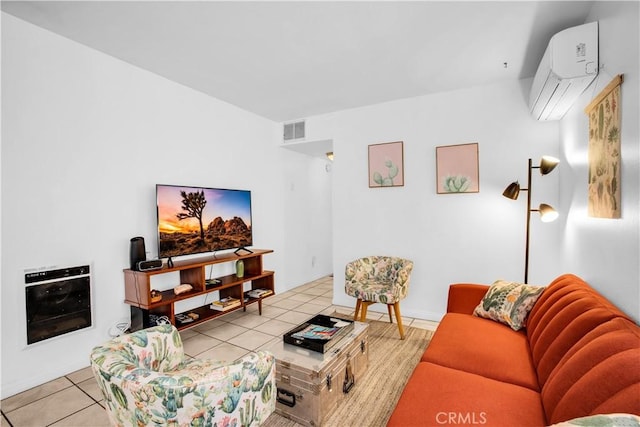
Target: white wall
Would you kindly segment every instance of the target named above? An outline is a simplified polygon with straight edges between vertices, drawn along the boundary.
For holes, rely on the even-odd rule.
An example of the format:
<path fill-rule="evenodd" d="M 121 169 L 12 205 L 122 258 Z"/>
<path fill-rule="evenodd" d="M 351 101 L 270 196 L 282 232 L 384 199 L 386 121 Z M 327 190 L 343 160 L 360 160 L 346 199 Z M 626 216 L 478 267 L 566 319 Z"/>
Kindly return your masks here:
<path fill-rule="evenodd" d="M 330 181 L 324 169 L 318 170 L 315 160 L 304 160 L 302 164 L 313 165 L 316 170 L 284 170 L 290 154 L 280 148 L 281 126 L 56 35 L 2 13 L 2 397 L 7 396 L 86 366 L 90 349 L 108 338 L 109 327 L 129 314 L 129 306 L 124 304 L 123 268 L 128 266 L 129 238 L 144 235 L 149 258 L 156 256 L 155 183 L 164 183 L 246 189 L 252 190 L 254 247 L 274 248 L 276 252 L 264 258 L 265 268 L 276 270 L 276 290 L 280 292 L 331 272 L 330 245 L 323 231 L 317 229 L 318 221 L 302 212 L 295 218 L 286 215 L 286 208 L 296 204 L 288 189 L 293 185 L 313 201 L 312 191 L 324 192 Z M 64 267 L 92 262 L 93 270 L 94 328 L 26 347 L 24 269 L 46 266 Z M 300 243 L 312 242 L 302 268 L 297 263 Z M 311 252 L 320 258 L 316 269 L 309 268 Z M 286 233 L 292 220 L 296 224 L 294 240 Z"/>
<path fill-rule="evenodd" d="M 448 285 L 455 282 L 490 283 L 497 279 L 522 280 L 524 273 L 524 245 L 526 200 L 522 195 L 517 202 L 504 198 L 501 193 L 510 182 L 517 180 L 526 188 L 528 157 L 533 158 L 536 165 L 543 154 L 558 155 L 558 122 L 537 122 L 529 116 L 526 104 L 530 80 L 517 83 L 495 85 L 413 98 L 308 118 L 307 127 L 311 139 L 333 139 L 335 156 L 334 169 L 333 233 L 334 273 L 334 303 L 353 305 L 354 300 L 344 294 L 344 266 L 350 260 L 370 254 L 389 254 L 411 258 L 415 263 L 408 297 L 402 304 L 403 315 L 439 320 L 445 310 Z M 435 146 L 479 142 L 480 193 L 436 195 Z M 535 216 L 532 221 L 532 233 L 529 283 L 547 284 L 563 270 L 558 263 L 559 228 L 557 223 L 543 224 Z M 392 188 L 368 188 L 367 165 L 368 144 L 404 141 L 405 186 Z M 533 202 L 557 205 L 558 173 L 543 177 L 534 175 Z M 372 306 L 374 310 L 384 310 L 383 306 Z"/>
<path fill-rule="evenodd" d="M 283 207 L 284 229 L 286 229 L 285 245 L 289 249 L 287 262 L 288 282 L 293 285 L 298 285 L 307 281 L 310 277 L 316 279 L 332 273 L 332 213 L 331 206 L 332 184 L 332 177 L 328 161 L 282 148 L 285 153 L 284 169 L 285 179 L 285 203 Z M 305 238 L 309 233 L 313 233 L 314 239 Z"/>
<path fill-rule="evenodd" d="M 498 278 L 521 280 L 523 267 L 525 209 L 523 200 L 512 202 L 500 196 L 505 186 L 514 179 L 526 184 L 526 159 L 532 157 L 535 164 L 542 154 L 560 155 L 562 163 L 553 173 L 544 177 L 533 173 L 533 205 L 543 202 L 550 203 L 560 211 L 560 219 L 554 223 L 542 224 L 534 214 L 532 218 L 529 283 L 546 284 L 560 274 L 570 272 L 581 276 L 636 320 L 640 319 L 640 208 L 638 79 L 639 71 L 638 2 L 596 2 L 587 22 L 600 20 L 600 63 L 605 65 L 602 75 L 561 122 L 535 122 L 528 115 L 526 107 L 531 80 L 522 81 L 520 85 L 496 85 L 396 101 L 307 119 L 309 134 L 314 139 L 333 139 L 335 152 L 334 187 L 334 302 L 351 306 L 354 301 L 343 292 L 343 267 L 349 260 L 369 254 L 393 254 L 414 259 L 415 265 L 409 297 L 401 305 L 405 315 L 437 320 L 445 310 L 447 286 L 453 282 L 489 283 Z M 586 216 L 588 122 L 582 109 L 613 76 L 623 72 L 622 187 L 623 218 L 619 220 L 592 219 Z M 435 146 L 480 142 L 480 194 L 435 195 Z M 404 140 L 406 181 L 403 188 L 369 189 L 367 185 L 367 146 L 371 144 Z"/>
<path fill-rule="evenodd" d="M 599 21 L 599 44 L 600 64 L 604 66 L 596 80 L 587 90 L 563 120 L 561 125 L 562 159 L 566 167 L 561 170 L 561 190 L 562 210 L 570 213 L 565 219 L 562 242 L 562 263 L 568 271 L 574 272 L 582 277 L 636 320 L 640 320 L 640 194 L 639 101 L 639 37 L 640 7 L 638 2 L 596 2 L 586 22 Z M 590 102 L 617 74 L 624 74 L 624 82 L 621 87 L 621 110 L 622 114 L 621 137 L 621 150 L 622 162 L 621 173 L 622 219 L 605 219 L 591 218 L 587 216 L 588 154 L 588 118 L 583 110 Z"/>

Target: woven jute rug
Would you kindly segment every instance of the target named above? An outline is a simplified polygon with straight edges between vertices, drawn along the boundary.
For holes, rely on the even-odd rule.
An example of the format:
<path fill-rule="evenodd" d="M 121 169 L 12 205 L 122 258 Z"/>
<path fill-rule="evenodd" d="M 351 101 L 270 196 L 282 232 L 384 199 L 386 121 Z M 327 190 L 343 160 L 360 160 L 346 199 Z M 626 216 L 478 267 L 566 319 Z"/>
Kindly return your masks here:
<path fill-rule="evenodd" d="M 406 337 L 400 341 L 397 325 L 381 321 L 368 321 L 369 327 L 369 366 L 366 372 L 349 394 L 345 396 L 336 410 L 325 419 L 323 426 L 330 427 L 380 427 L 385 426 L 410 376 L 431 339 L 432 331 L 404 326 Z M 264 427 L 298 427 L 300 424 L 274 413 L 263 423 Z M 344 317 L 345 315 L 334 313 L 335 317 Z"/>

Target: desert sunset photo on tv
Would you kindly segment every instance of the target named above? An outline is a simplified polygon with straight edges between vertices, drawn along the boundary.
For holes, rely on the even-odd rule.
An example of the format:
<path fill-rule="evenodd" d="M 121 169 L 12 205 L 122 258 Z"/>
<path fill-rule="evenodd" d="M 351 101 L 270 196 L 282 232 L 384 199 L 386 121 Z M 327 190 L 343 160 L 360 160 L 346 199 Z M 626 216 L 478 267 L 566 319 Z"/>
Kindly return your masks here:
<path fill-rule="evenodd" d="M 252 246 L 251 203 L 251 191 L 165 185 L 156 185 L 158 224 L 158 246 L 160 258 L 192 254 Z"/>

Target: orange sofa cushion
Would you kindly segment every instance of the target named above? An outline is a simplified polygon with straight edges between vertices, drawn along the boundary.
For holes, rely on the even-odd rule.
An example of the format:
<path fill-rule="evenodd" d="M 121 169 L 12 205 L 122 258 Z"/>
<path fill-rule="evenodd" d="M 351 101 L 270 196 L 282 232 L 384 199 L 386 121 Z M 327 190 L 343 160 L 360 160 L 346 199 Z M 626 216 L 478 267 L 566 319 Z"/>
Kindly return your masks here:
<path fill-rule="evenodd" d="M 597 327 L 583 337 L 563 356 L 543 387 L 541 394 L 548 420 L 553 423 L 583 416 L 614 412 L 640 414 L 640 328 L 625 318 L 616 318 Z"/>
<path fill-rule="evenodd" d="M 410 381 L 405 388 L 397 405 L 387 425 L 401 427 L 446 425 L 467 426 L 487 425 L 498 426 L 545 426 L 546 422 L 539 393 L 527 388 L 487 378 L 474 374 L 426 362 L 420 362 L 415 369 Z"/>
<path fill-rule="evenodd" d="M 525 387 L 539 391 L 535 369 L 532 362 L 526 334 L 522 331 L 517 332 L 502 324 L 491 320 L 463 314 L 449 313 L 442 320 L 426 351 L 422 356 L 422 360 L 432 362 L 444 366 Z"/>
<path fill-rule="evenodd" d="M 579 278 L 573 275 L 563 275 L 549 285 L 531 311 L 527 326 L 527 330 L 533 361 L 537 368 L 538 379 L 540 386 L 544 384 L 561 359 L 578 341 L 597 326 L 617 317 L 627 317 L 623 313 Z"/>

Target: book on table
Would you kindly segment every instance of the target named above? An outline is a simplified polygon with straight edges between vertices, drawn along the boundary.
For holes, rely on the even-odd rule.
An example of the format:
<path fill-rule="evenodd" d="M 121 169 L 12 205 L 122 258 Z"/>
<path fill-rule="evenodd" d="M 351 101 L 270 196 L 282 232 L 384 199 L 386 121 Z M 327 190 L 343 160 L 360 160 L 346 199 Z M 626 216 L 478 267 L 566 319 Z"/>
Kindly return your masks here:
<path fill-rule="evenodd" d="M 310 324 L 301 330 L 296 332 L 291 335 L 293 338 L 304 339 L 329 340 L 342 328 L 336 327 L 328 327 L 314 324 Z"/>
<path fill-rule="evenodd" d="M 252 298 L 259 298 L 267 296 L 272 294 L 273 292 L 274 291 L 267 289 L 263 288 L 259 288 L 257 289 L 253 289 L 246 292 L 247 295 Z"/>
<path fill-rule="evenodd" d="M 219 311 L 226 311 L 241 305 L 241 300 L 236 298 L 230 297 L 226 297 L 216 301 L 212 302 L 210 306 L 211 309 Z"/>

